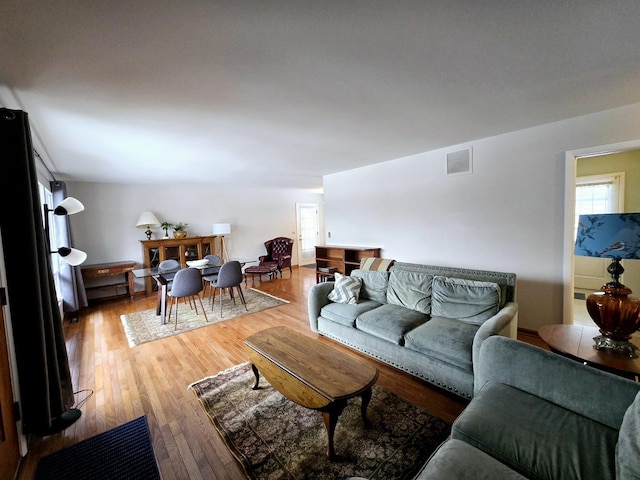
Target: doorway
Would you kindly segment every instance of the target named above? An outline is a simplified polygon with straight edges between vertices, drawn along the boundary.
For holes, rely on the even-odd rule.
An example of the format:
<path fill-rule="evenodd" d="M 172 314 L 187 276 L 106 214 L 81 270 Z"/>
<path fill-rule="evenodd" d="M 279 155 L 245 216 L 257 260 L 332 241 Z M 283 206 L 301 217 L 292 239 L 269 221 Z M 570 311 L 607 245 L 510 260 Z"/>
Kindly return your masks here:
<path fill-rule="evenodd" d="M 298 254 L 298 263 L 300 266 L 315 263 L 315 247 L 318 243 L 319 229 L 318 204 L 314 203 L 296 203 L 296 213 L 298 240 L 297 244 Z"/>
<path fill-rule="evenodd" d="M 565 152 L 565 217 L 564 226 L 565 248 L 563 272 L 563 323 L 570 324 L 574 323 L 595 325 L 586 313 L 585 300 L 577 297 L 581 293 L 592 293 L 575 289 L 581 285 L 580 281 L 576 282 L 575 274 L 585 273 L 581 265 L 582 260 L 597 260 L 575 257 L 573 253 L 575 241 L 577 210 L 577 191 L 578 177 L 584 177 L 587 182 L 597 177 L 612 176 L 620 172 L 625 172 L 619 191 L 618 200 L 621 207 L 609 207 L 611 212 L 620 211 L 631 212 L 640 211 L 640 197 L 634 199 L 634 191 L 640 191 L 640 140 Z M 625 267 L 625 278 L 624 283 L 636 293 L 640 294 L 640 261 L 629 261 Z M 598 291 L 602 284 L 599 279 L 593 279 L 595 284 L 587 285 L 586 290 Z M 595 277 L 605 275 L 605 280 L 610 280 L 597 266 L 589 275 L 597 270 L 601 271 Z"/>
<path fill-rule="evenodd" d="M 588 167 L 607 170 L 607 156 L 596 156 L 577 160 L 576 194 L 576 205 L 575 224 L 577 233 L 577 223 L 579 215 L 620 213 L 625 212 L 624 203 L 625 172 L 605 173 L 597 175 L 580 175 Z M 600 289 L 602 285 L 609 281 L 610 277 L 607 272 L 607 267 L 611 263 L 610 259 L 580 256 L 576 256 L 574 260 L 575 264 L 574 277 L 574 286 L 576 298 L 584 298 L 591 293 Z"/>

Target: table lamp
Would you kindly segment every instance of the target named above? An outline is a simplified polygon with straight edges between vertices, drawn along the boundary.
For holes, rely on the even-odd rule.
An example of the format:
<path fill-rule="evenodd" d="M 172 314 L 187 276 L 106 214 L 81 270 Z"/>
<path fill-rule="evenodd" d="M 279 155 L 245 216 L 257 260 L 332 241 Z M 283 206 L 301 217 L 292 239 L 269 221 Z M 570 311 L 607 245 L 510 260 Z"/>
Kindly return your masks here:
<path fill-rule="evenodd" d="M 611 281 L 602 286 L 601 291 L 589 295 L 586 300 L 588 313 L 599 328 L 601 335 L 594 338 L 595 343 L 594 348 L 617 351 L 633 358 L 637 357 L 637 347 L 629 341 L 632 334 L 640 328 L 640 299 L 629 295 L 633 292 L 618 281 L 624 270 L 619 261 L 623 259 L 640 259 L 640 213 L 626 213 L 624 214 L 600 214 L 580 215 L 574 254 L 581 256 L 611 258 L 612 261 L 607 270 L 611 277 Z"/>
<path fill-rule="evenodd" d="M 145 232 L 149 241 L 152 233 L 151 228 L 157 228 L 161 225 L 159 221 L 155 215 L 149 211 L 145 211 L 147 212 L 142 212 L 137 222 L 136 227 L 139 228 L 144 228 L 148 229 Z"/>
<path fill-rule="evenodd" d="M 223 262 L 229 259 L 228 254 L 226 248 L 224 236 L 231 234 L 231 229 L 230 224 L 226 223 L 217 223 L 213 225 L 212 234 L 221 237 L 221 245 L 220 256 Z"/>

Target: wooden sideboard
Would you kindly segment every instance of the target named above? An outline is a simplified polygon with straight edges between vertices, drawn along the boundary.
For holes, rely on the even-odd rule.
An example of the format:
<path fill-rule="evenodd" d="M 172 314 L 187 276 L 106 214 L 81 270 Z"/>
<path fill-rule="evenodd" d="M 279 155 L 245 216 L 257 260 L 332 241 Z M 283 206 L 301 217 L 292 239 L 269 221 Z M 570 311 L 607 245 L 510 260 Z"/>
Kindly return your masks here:
<path fill-rule="evenodd" d="M 316 279 L 319 283 L 321 275 L 326 273 L 319 269 L 326 268 L 337 269 L 337 272 L 347 276 L 354 270 L 359 268 L 362 258 L 380 257 L 381 248 L 375 247 L 370 247 L 321 245 L 316 247 L 316 267 L 317 265 Z"/>
<path fill-rule="evenodd" d="M 186 261 L 201 259 L 206 255 L 215 254 L 215 242 L 216 236 L 197 236 L 178 239 L 174 238 L 149 240 L 141 240 L 143 250 L 144 268 L 154 268 L 158 266 L 160 262 L 169 259 L 173 259 L 179 261 L 181 265 L 186 265 Z M 150 278 L 147 278 L 145 287 L 148 294 L 152 293 L 157 283 Z"/>
<path fill-rule="evenodd" d="M 81 266 L 81 270 L 84 282 L 88 300 L 104 300 L 124 295 L 128 295 L 133 299 L 135 291 L 134 288 L 134 277 L 132 272 L 135 267 L 135 262 L 131 261 L 122 261 Z M 91 292 L 111 292 L 113 295 L 92 296 Z M 123 291 L 123 293 L 118 292 Z"/>

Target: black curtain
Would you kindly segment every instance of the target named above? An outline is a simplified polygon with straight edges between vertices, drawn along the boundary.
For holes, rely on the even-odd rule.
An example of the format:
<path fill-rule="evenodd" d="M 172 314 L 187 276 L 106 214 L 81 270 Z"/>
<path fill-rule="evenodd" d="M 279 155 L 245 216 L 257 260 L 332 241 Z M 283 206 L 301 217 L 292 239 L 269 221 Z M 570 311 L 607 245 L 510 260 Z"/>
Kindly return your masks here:
<path fill-rule="evenodd" d="M 59 267 L 59 274 L 61 293 L 63 298 L 64 312 L 77 312 L 83 307 L 88 307 L 87 297 L 80 266 L 73 266 L 61 260 Z M 68 215 L 54 215 L 53 220 L 56 225 L 57 239 L 56 247 L 75 247 L 74 243 Z M 66 197 L 66 183 L 59 181 L 54 181 L 50 183 L 53 200 L 53 204 L 52 208 L 62 202 Z"/>
<path fill-rule="evenodd" d="M 0 216 L 0 226 L 7 282 L 7 294 L 18 370 L 22 420 L 26 433 L 48 432 L 59 417 L 73 405 L 74 398 L 61 318 L 58 307 L 50 264 L 50 249 L 44 234 L 42 206 L 40 202 L 28 117 L 26 112 L 1 108 L 0 113 L 0 202 L 2 209 Z"/>

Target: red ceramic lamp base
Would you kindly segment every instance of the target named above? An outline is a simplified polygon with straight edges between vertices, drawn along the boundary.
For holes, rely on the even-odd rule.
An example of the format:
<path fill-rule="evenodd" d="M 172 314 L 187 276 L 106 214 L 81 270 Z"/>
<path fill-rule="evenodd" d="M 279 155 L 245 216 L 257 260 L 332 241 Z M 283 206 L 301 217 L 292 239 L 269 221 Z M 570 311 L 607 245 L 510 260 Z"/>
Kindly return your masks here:
<path fill-rule="evenodd" d="M 630 295 L 632 291 L 620 283 L 603 285 L 602 291 L 589 295 L 586 301 L 588 313 L 599 328 L 602 335 L 594 338 L 595 342 L 594 348 L 611 350 L 622 353 L 633 358 L 638 356 L 636 352 L 638 348 L 629 341 L 633 333 L 640 328 L 640 299 Z"/>

